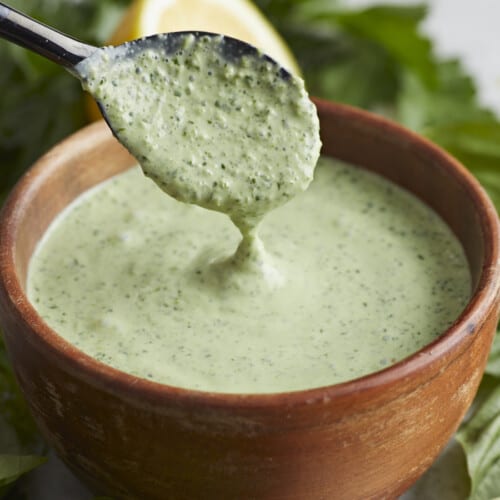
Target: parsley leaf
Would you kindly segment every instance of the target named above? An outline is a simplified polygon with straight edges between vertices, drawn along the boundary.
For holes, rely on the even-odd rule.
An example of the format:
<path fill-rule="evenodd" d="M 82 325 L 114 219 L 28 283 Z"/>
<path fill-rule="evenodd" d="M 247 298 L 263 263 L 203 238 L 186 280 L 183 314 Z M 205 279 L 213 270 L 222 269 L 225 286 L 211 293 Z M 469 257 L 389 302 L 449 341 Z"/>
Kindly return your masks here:
<path fill-rule="evenodd" d="M 18 477 L 45 461 L 44 457 L 38 454 L 45 452 L 45 446 L 30 415 L 23 397 L 18 388 L 7 360 L 6 354 L 1 335 L 0 336 L 0 406 L 2 410 L 0 414 L 0 496 L 8 490 L 7 486 L 14 482 Z M 39 455 L 27 455 L 27 453 L 36 453 Z"/>
<path fill-rule="evenodd" d="M 0 86 L 2 93 L 0 100 L 0 156 L 2 160 L 2 167 L 0 171 L 0 204 L 10 188 L 31 163 L 54 144 L 85 124 L 85 116 L 81 87 L 78 81 L 55 64 L 48 61 L 39 56 L 21 48 L 0 40 L 0 59 L 2 66 L 0 73 Z M 10 5 L 45 22 L 89 43 L 100 44 L 107 38 L 128 2 L 123 0 L 84 0 L 77 2 L 69 0 L 11 0 Z"/>
<path fill-rule="evenodd" d="M 0 455 L 0 494 L 5 493 L 8 489 L 7 487 L 13 483 L 23 475 L 33 469 L 46 462 L 46 458 L 44 457 L 27 455 Z"/>
<path fill-rule="evenodd" d="M 456 437 L 465 450 L 471 482 L 470 500 L 490 500 L 498 495 L 500 491 L 500 386 L 497 379 L 485 378 L 482 384 L 482 394 L 480 391 L 480 402 L 476 405 L 474 413 L 462 426 L 458 432 Z"/>

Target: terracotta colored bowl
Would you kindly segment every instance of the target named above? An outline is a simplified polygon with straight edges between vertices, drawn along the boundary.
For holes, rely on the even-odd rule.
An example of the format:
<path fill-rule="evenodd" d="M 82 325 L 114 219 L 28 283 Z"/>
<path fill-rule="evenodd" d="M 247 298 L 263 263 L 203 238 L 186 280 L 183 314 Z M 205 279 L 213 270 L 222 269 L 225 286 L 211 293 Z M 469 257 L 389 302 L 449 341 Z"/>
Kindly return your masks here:
<path fill-rule="evenodd" d="M 35 246 L 54 217 L 81 192 L 135 163 L 112 137 L 102 122 L 76 133 L 42 158 L 18 185 L 4 208 L 0 233 L 0 308 L 7 346 L 18 379 L 43 434 L 73 471 L 98 491 L 122 498 L 192 500 L 296 499 L 311 500 L 390 498 L 404 491 L 427 469 L 456 429 L 473 399 L 482 375 L 498 319 L 499 306 L 498 225 L 496 212 L 477 182 L 456 161 L 429 142 L 385 120 L 348 107 L 318 101 L 325 154 L 358 164 L 385 176 L 414 192 L 443 216 L 461 241 L 467 254 L 474 285 L 474 294 L 464 313 L 439 339 L 409 358 L 375 374 L 345 383 L 312 390 L 266 395 L 233 395 L 204 393 L 165 386 L 131 376 L 97 362 L 66 342 L 45 324 L 28 301 L 24 291 L 28 262 Z"/>

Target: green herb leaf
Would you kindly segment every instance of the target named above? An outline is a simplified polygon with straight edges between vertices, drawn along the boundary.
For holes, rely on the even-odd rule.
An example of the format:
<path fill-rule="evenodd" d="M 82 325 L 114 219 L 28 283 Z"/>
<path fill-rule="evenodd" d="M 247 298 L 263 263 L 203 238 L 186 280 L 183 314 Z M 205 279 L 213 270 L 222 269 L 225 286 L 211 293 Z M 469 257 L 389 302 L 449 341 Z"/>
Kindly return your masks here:
<path fill-rule="evenodd" d="M 500 211 L 500 123 L 492 112 L 479 105 L 474 84 L 471 78 L 467 75 L 458 60 L 444 61 L 438 67 L 438 83 L 435 88 L 429 89 L 413 75 L 407 72 L 403 74 L 401 91 L 398 96 L 397 107 L 397 117 L 403 124 L 423 134 L 448 151 L 465 165 L 477 178 L 488 192 L 496 207 Z"/>
<path fill-rule="evenodd" d="M 418 32 L 418 25 L 425 14 L 425 6 L 401 7 L 377 7 L 359 10 L 345 7 L 339 1 L 303 0 L 294 3 L 284 0 L 259 0 L 258 4 L 282 34 L 296 56 L 303 70 L 307 85 L 311 93 L 318 96 L 371 109 L 394 105 L 399 91 L 401 71 L 405 70 L 415 74 L 420 81 L 432 88 L 435 84 L 437 71 L 430 42 Z"/>
<path fill-rule="evenodd" d="M 486 386 L 480 394 L 481 398 L 469 420 L 463 425 L 457 434 L 457 439 L 462 445 L 466 453 L 468 468 L 471 481 L 471 490 L 469 498 L 473 500 L 490 500 L 499 494 L 500 490 L 500 387 L 497 380 L 488 379 Z"/>
<path fill-rule="evenodd" d="M 437 85 L 433 88 L 426 87 L 414 74 L 406 71 L 402 74 L 400 91 L 397 100 L 397 113 L 396 118 L 405 125 L 421 133 L 425 133 L 430 128 L 467 121 L 483 122 L 494 122 L 494 116 L 490 111 L 480 107 L 477 101 L 476 90 L 471 79 L 464 71 L 457 60 L 443 61 L 437 68 Z"/>
<path fill-rule="evenodd" d="M 317 40 L 324 48 L 317 51 L 313 49 L 310 55 L 303 49 L 301 56 L 301 60 L 308 61 L 303 64 L 304 72 L 308 87 L 312 93 L 327 99 L 341 102 L 360 107 L 373 109 L 393 103 L 398 91 L 398 70 L 397 66 L 384 50 L 372 42 L 351 37 L 346 35 L 342 41 L 341 49 L 336 45 L 334 40 Z"/>
<path fill-rule="evenodd" d="M 500 123 L 492 112 L 480 106 L 477 100 L 476 91 L 472 81 L 457 61 L 445 61 L 438 67 L 438 86 L 434 89 L 427 88 L 412 75 L 405 72 L 402 80 L 403 84 L 398 99 L 397 116 L 405 125 L 423 134 L 447 150 L 464 164 L 478 179 L 486 189 L 499 210 L 500 208 Z"/>
<path fill-rule="evenodd" d="M 500 334 L 498 331 L 495 337 L 490 355 L 486 369 L 486 373 L 500 379 Z M 497 382 L 500 383 L 500 380 Z"/>
<path fill-rule="evenodd" d="M 468 476 L 465 455 L 462 447 L 458 444 L 456 440 L 452 439 L 433 465 L 415 484 L 412 488 L 401 497 L 400 500 L 465 500 L 470 490 L 470 481 Z"/>
<path fill-rule="evenodd" d="M 341 29 L 360 39 L 364 39 L 381 47 L 397 64 L 413 73 L 427 86 L 431 88 L 437 84 L 437 66 L 434 60 L 430 41 L 418 32 L 418 25 L 425 18 L 427 10 L 426 5 L 419 5 L 402 7 L 384 6 L 377 6 L 361 10 L 351 11 L 344 9 L 321 10 L 322 1 L 315 7 L 315 2 L 311 2 L 302 6 L 302 16 L 307 19 L 308 17 L 317 20 L 334 22 Z"/>
<path fill-rule="evenodd" d="M 451 123 L 426 130 L 426 135 L 432 140 L 446 149 L 466 166 L 476 177 L 487 191 L 495 206 L 500 212 L 500 123 L 490 117 L 486 117 L 483 121 Z"/>
<path fill-rule="evenodd" d="M 0 415 L 0 454 L 21 454 L 38 453 L 42 452 L 45 448 L 22 395 L 15 380 L 9 363 L 8 362 L 5 349 L 0 331 L 0 406 L 1 410 Z"/>
<path fill-rule="evenodd" d="M 2 93 L 0 100 L 0 157 L 2 161 L 0 172 L 0 202 L 1 204 L 11 186 L 34 160 L 62 138 L 84 125 L 84 106 L 80 84 L 76 79 L 56 65 L 28 51 L 4 41 L 0 41 L 0 58 L 2 62 L 0 74 L 0 86 Z M 100 44 L 110 33 L 128 1 L 124 0 L 87 0 L 80 2 L 68 0 L 13 0 L 8 4 L 86 42 Z"/>
<path fill-rule="evenodd" d="M 0 498 L 8 492 L 10 484 L 23 474 L 45 461 L 44 457 L 40 455 L 46 451 L 46 447 L 30 415 L 23 397 L 20 392 L 7 359 L 0 331 L 0 466 Z M 34 452 L 38 455 L 29 455 Z"/>
<path fill-rule="evenodd" d="M 21 476 L 45 462 L 47 458 L 33 455 L 0 455 L 0 494 L 2 489 L 14 482 Z"/>

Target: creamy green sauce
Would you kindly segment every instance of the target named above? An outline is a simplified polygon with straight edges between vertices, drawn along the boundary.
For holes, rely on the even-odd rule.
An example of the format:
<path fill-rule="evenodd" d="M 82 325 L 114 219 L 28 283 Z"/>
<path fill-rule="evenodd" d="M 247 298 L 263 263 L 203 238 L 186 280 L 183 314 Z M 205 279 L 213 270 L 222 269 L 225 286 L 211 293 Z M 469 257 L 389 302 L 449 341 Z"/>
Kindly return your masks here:
<path fill-rule="evenodd" d="M 315 107 L 308 97 L 301 79 L 283 72 L 277 64 L 260 55 L 227 56 L 233 52 L 231 42 L 222 36 L 166 35 L 120 47 L 102 48 L 76 67 L 83 77 L 84 87 L 98 100 L 118 138 L 137 158 L 145 173 L 170 195 L 179 200 L 228 214 L 248 240 L 244 243 L 250 247 L 255 236 L 253 231 L 264 214 L 306 189 L 312 180 L 320 149 L 319 122 Z"/>
<path fill-rule="evenodd" d="M 77 67 L 86 88 L 98 99 L 116 135 L 138 159 L 145 174 L 173 198 L 167 197 L 136 168 L 84 194 L 55 221 L 31 261 L 27 293 L 44 319 L 62 336 L 96 359 L 138 376 L 180 387 L 220 392 L 254 393 L 290 391 L 332 384 L 373 372 L 407 356 L 432 341 L 454 321 L 468 300 L 470 285 L 468 269 L 461 247 L 444 224 L 432 211 L 408 193 L 363 170 L 323 160 L 309 189 L 320 147 L 318 118 L 300 79 L 284 74 L 263 56 L 228 57 L 224 37 L 185 35 L 179 38 L 166 36 L 151 43 L 99 50 Z"/>
<path fill-rule="evenodd" d="M 412 195 L 374 174 L 322 158 L 310 189 L 269 214 L 261 224 L 260 233 L 281 285 L 268 288 L 255 273 L 220 271 L 220 262 L 233 254 L 242 237 L 227 216 L 168 198 L 136 168 L 85 193 L 54 222 L 31 260 L 27 294 L 45 321 L 63 337 L 93 357 L 131 374 L 176 386 L 217 392 L 262 393 L 296 390 L 333 384 L 374 372 L 408 356 L 435 339 L 457 318 L 471 294 L 468 266 L 461 247 L 441 218 Z"/>

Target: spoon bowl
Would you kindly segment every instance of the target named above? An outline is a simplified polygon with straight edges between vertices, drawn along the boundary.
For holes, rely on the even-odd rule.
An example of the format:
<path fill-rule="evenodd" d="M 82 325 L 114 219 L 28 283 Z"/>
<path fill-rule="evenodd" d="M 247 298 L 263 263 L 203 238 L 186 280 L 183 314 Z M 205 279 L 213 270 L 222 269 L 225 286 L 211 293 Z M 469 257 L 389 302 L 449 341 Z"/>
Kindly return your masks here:
<path fill-rule="evenodd" d="M 164 56 L 168 56 L 179 52 L 186 40 L 186 36 L 190 35 L 198 40 L 206 37 L 211 38 L 220 38 L 218 45 L 218 49 L 223 58 L 232 63 L 237 63 L 237 61 L 244 57 L 250 57 L 256 60 L 266 61 L 274 66 L 276 74 L 280 76 L 283 81 L 289 81 L 292 77 L 291 73 L 269 56 L 262 52 L 254 46 L 241 40 L 228 36 L 210 32 L 200 31 L 179 31 L 152 35 L 123 43 L 113 48 L 111 56 L 118 55 L 118 59 L 134 58 L 140 53 L 148 50 L 160 48 Z M 103 117 L 116 137 L 114 123 L 110 119 L 102 102 L 96 100 L 98 106 Z M 71 69 L 79 79 L 85 79 L 85 71 L 81 71 L 82 66 L 80 63 L 85 59 L 82 59 Z M 93 50 L 86 58 L 94 53 Z"/>

